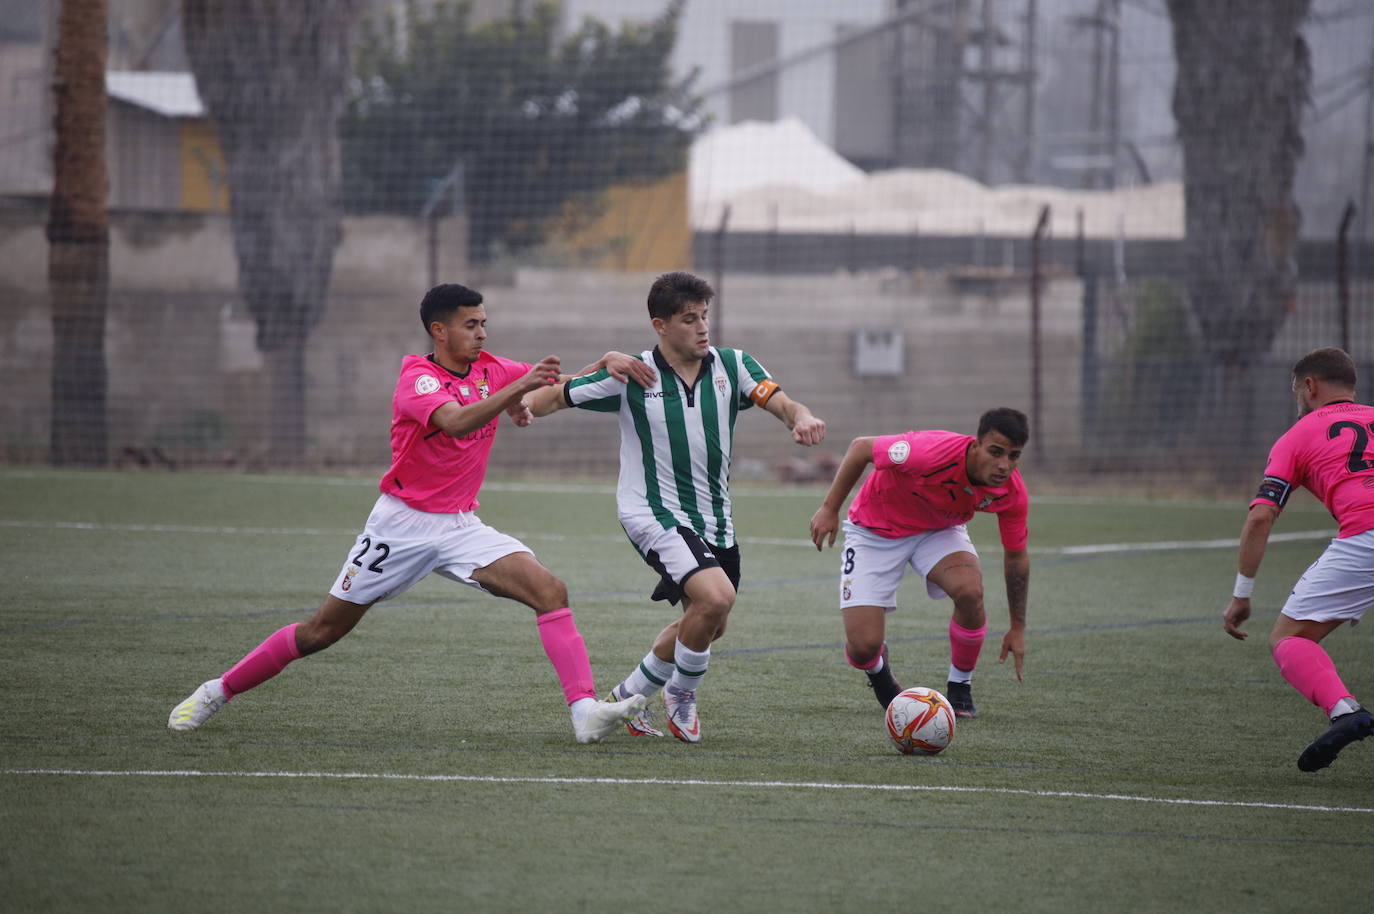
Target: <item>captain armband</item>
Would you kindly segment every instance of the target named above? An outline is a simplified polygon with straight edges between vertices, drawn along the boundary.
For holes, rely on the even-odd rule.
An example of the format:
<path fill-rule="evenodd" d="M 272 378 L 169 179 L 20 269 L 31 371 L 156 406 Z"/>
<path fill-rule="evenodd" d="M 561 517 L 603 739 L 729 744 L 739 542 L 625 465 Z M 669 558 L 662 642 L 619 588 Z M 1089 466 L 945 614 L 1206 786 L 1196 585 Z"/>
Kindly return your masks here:
<path fill-rule="evenodd" d="M 1293 489 L 1292 483 L 1277 476 L 1267 475 L 1262 479 L 1255 498 L 1272 502 L 1280 508 L 1284 507 L 1292 493 Z"/>
<path fill-rule="evenodd" d="M 764 379 L 756 384 L 750 393 L 749 396 L 753 403 L 760 407 L 764 407 L 773 396 L 779 389 L 779 385 L 771 379 Z"/>

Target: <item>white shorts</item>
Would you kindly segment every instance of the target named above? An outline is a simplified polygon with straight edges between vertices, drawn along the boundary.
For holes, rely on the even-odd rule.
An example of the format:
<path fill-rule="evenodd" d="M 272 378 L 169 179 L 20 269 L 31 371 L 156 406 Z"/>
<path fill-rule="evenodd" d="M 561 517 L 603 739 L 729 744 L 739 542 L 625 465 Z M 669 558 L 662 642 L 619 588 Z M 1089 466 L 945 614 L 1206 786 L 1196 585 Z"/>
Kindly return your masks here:
<path fill-rule="evenodd" d="M 1300 577 L 1282 610 L 1282 614 L 1296 620 L 1322 621 L 1347 620 L 1358 622 L 1374 602 L 1374 530 L 1350 537 L 1332 540 L 1324 552 Z"/>
<path fill-rule="evenodd" d="M 433 513 L 416 510 L 392 495 L 381 494 L 329 594 L 357 605 L 395 598 L 431 572 L 484 590 L 471 576 L 474 572 L 509 554 L 532 551 L 521 542 L 486 525 L 474 513 Z"/>
<path fill-rule="evenodd" d="M 964 524 L 901 538 L 883 537 L 846 519 L 841 526 L 844 532 L 840 584 L 840 609 L 855 606 L 879 606 L 890 612 L 896 609 L 895 595 L 908 565 L 924 578 L 946 556 L 960 551 L 977 555 Z M 948 596 L 943 590 L 926 579 L 927 594 L 934 600 Z"/>
<path fill-rule="evenodd" d="M 733 587 L 738 591 L 740 578 L 740 555 L 738 545 L 726 548 L 710 546 L 688 527 L 681 526 L 665 531 L 661 526 L 657 528 L 636 528 L 636 535 L 631 535 L 628 527 L 626 532 L 646 563 L 660 575 L 660 579 L 651 596 L 652 601 L 665 600 L 674 606 L 681 600 L 683 589 L 688 579 L 697 572 L 706 568 L 719 567 L 725 572 Z"/>

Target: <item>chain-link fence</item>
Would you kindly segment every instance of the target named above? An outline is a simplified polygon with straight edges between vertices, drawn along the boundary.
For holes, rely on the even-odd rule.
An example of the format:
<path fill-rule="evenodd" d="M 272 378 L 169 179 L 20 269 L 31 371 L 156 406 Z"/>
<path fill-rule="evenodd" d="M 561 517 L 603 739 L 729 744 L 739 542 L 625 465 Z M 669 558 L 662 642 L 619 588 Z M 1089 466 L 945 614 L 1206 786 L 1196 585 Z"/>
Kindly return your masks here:
<path fill-rule="evenodd" d="M 52 52 L 61 38 L 56 2 L 8 0 L 1 16 L 0 303 L 0 460 L 162 466 L 375 468 L 387 462 L 389 405 L 400 356 L 428 349 L 416 306 L 431 283 L 462 281 L 487 295 L 491 351 L 530 362 L 553 351 L 573 370 L 613 348 L 636 353 L 655 344 L 643 298 L 658 272 L 688 268 L 716 284 L 715 342 L 748 350 L 831 427 L 820 449 L 798 450 L 768 415 L 746 415 L 737 428 L 736 475 L 821 481 L 852 437 L 927 426 L 969 430 L 986 407 L 1012 405 L 1033 415 L 1027 472 L 1054 486 L 1241 493 L 1262 464 L 1265 447 L 1294 417 L 1286 371 L 1299 354 L 1319 345 L 1346 345 L 1364 368 L 1374 352 L 1374 253 L 1364 227 L 1372 129 L 1374 4 L 1283 2 L 1236 26 L 1252 44 L 1301 50 L 1272 55 L 1263 93 L 1245 93 L 1257 72 L 1206 38 L 1206 9 L 1160 0 L 867 0 L 839 5 L 815 0 L 566 0 L 560 5 L 502 2 L 110 2 L 104 99 L 110 273 L 100 311 L 102 445 L 97 458 L 62 459 L 92 420 L 71 427 L 64 377 L 96 377 L 62 340 L 96 321 L 54 323 L 52 120 L 61 122 Z M 617 462 L 608 418 L 564 414 L 499 436 L 493 468 L 510 472 L 605 477 Z M 1196 87 L 1201 64 L 1229 94 Z"/>

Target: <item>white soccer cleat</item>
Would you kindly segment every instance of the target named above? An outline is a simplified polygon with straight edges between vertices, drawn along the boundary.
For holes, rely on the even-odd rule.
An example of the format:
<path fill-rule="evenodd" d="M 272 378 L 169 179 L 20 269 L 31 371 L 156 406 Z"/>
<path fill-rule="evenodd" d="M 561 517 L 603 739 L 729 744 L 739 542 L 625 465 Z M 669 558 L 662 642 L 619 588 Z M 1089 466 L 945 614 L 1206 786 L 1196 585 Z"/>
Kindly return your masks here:
<path fill-rule="evenodd" d="M 621 724 L 635 717 L 643 710 L 647 703 L 645 696 L 636 694 L 624 700 L 611 702 L 596 701 L 586 715 L 574 721 L 574 731 L 577 741 L 584 744 L 599 742 Z"/>
<path fill-rule="evenodd" d="M 168 726 L 171 730 L 186 731 L 197 729 L 227 703 L 228 699 L 223 690 L 220 679 L 213 679 L 202 684 L 186 699 L 175 707 L 169 717 Z"/>
<path fill-rule="evenodd" d="M 679 689 L 670 683 L 664 689 L 665 714 L 668 728 L 677 739 L 689 743 L 697 743 L 701 740 L 700 723 L 698 717 L 694 690 Z"/>

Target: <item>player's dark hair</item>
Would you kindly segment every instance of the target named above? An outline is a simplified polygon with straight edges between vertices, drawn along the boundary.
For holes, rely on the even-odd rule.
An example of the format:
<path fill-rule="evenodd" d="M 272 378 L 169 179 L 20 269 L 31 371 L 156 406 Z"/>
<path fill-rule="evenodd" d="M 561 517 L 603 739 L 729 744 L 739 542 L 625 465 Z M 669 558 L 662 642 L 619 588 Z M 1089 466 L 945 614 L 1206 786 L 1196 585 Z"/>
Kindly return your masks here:
<path fill-rule="evenodd" d="M 1356 365 L 1351 356 L 1340 348 L 1328 347 L 1315 349 L 1299 359 L 1293 368 L 1293 376 L 1295 380 L 1311 377 L 1324 382 L 1343 385 L 1352 389 L 1356 388 L 1357 376 Z"/>
<path fill-rule="evenodd" d="M 420 315 L 424 329 L 428 335 L 431 323 L 435 321 L 446 322 L 452 314 L 462 307 L 475 307 L 483 304 L 483 295 L 477 291 L 456 283 L 446 283 L 435 286 L 426 293 L 420 305 Z"/>
<path fill-rule="evenodd" d="M 989 410 L 981 416 L 978 427 L 977 436 L 980 440 L 990 431 L 997 431 L 1009 440 L 1015 447 L 1021 447 L 1026 443 L 1029 437 L 1028 420 L 1026 414 L 1011 408 L 1002 407 Z"/>
<path fill-rule="evenodd" d="M 669 319 L 683 309 L 687 304 L 699 302 L 709 304 L 714 296 L 714 291 L 708 282 L 692 274 L 681 271 L 674 271 L 659 276 L 652 285 L 647 300 L 648 310 L 651 318 Z"/>

